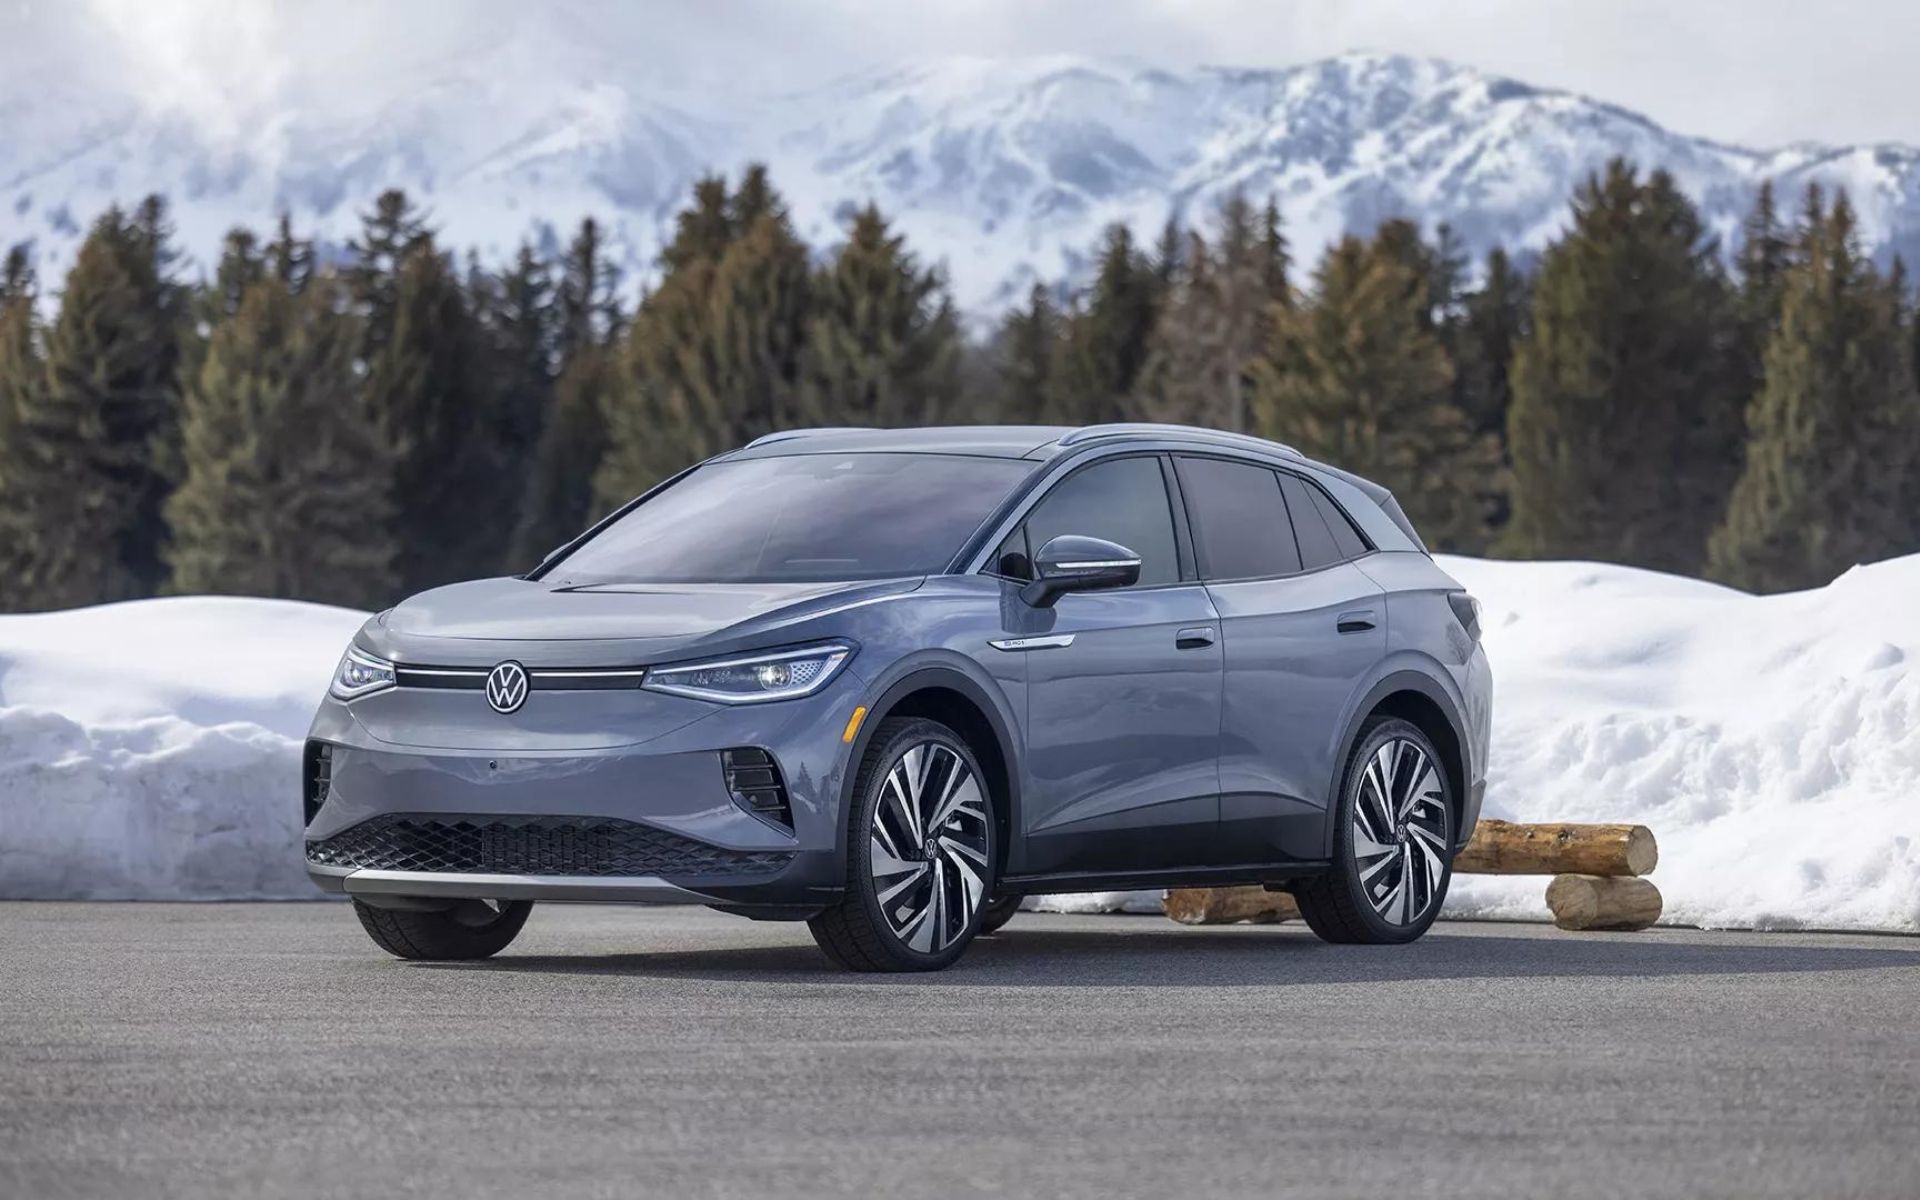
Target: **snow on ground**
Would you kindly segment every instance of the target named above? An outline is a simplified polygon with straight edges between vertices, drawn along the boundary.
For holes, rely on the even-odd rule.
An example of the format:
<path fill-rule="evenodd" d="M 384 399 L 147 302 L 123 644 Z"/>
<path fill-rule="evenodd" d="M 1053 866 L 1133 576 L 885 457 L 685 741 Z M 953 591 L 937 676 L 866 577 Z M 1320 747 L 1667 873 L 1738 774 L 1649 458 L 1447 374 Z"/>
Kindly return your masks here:
<path fill-rule="evenodd" d="M 299 745 L 340 653 L 366 614 L 316 605 L 245 599 L 175 597 L 53 613 L 0 616 L 0 897 L 166 899 L 308 898 L 315 895 L 300 861 Z"/>
<path fill-rule="evenodd" d="M 1483 601 L 1485 640 L 1496 678 L 1495 732 L 1486 815 L 1522 820 L 1641 821 L 1658 834 L 1667 921 L 1714 926 L 1920 930 L 1920 555 L 1855 569 L 1822 590 L 1760 598 L 1699 582 L 1606 565 L 1442 560 Z M 331 669 L 362 614 L 280 601 L 176 598 L 41 615 L 0 616 L 0 897 L 238 898 L 311 895 L 297 856 L 299 739 Z M 1456 877 L 1449 910 L 1456 915 L 1543 917 L 1543 878 Z M 1048 906 L 1158 908 L 1154 895 L 1061 898 Z"/>

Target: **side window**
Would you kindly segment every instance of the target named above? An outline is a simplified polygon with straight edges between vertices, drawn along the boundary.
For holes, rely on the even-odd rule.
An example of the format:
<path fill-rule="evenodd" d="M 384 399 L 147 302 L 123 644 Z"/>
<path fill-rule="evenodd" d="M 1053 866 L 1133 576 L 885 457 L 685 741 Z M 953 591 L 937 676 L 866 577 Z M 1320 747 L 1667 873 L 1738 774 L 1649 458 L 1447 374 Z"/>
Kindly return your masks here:
<path fill-rule="evenodd" d="M 1347 515 L 1322 489 L 1316 486 L 1309 486 L 1308 490 L 1327 524 L 1343 559 L 1355 558 L 1367 553 L 1372 549 Z"/>
<path fill-rule="evenodd" d="M 1298 544 L 1303 569 L 1311 571 L 1343 561 L 1349 556 L 1342 552 L 1313 498 L 1311 485 L 1291 473 L 1280 472 L 1281 488 L 1286 500 Z"/>
<path fill-rule="evenodd" d="M 1170 507 L 1159 459 L 1150 456 L 1113 459 L 1081 469 L 1054 486 L 1032 511 L 1026 521 L 1027 544 L 1035 554 L 1054 536 L 1072 534 L 1101 538 L 1128 547 L 1141 557 L 1140 585 L 1168 584 L 1178 581 L 1178 565 Z"/>
<path fill-rule="evenodd" d="M 1294 573 L 1301 569 L 1301 561 L 1275 472 L 1265 467 L 1217 459 L 1181 457 L 1177 468 L 1189 515 L 1198 564 L 1203 578 L 1224 580 L 1267 577 Z"/>

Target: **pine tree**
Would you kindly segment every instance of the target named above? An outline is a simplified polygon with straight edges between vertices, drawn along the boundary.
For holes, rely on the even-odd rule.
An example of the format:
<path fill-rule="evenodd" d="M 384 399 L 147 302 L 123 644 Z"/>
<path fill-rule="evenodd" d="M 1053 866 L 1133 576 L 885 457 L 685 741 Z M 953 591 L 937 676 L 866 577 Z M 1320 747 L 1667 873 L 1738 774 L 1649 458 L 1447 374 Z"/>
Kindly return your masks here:
<path fill-rule="evenodd" d="M 1736 325 L 1733 371 L 1742 414 L 1764 386 L 1764 354 L 1779 324 L 1784 277 L 1794 258 L 1793 238 L 1778 217 L 1772 181 L 1763 181 L 1757 193 L 1754 209 L 1743 224 L 1742 241 L 1735 260 L 1734 318 Z"/>
<path fill-rule="evenodd" d="M 1127 420 L 1136 413 L 1135 384 L 1146 362 L 1148 342 L 1161 305 L 1163 290 L 1157 264 L 1138 250 L 1127 227 L 1117 223 L 1107 228 L 1098 257 L 1097 274 L 1083 305 L 1071 318 L 1062 361 L 1054 376 L 1053 410 L 1068 424 L 1086 424 Z"/>
<path fill-rule="evenodd" d="M 22 568 L 15 602 L 22 607 L 65 607 L 152 594 L 163 578 L 161 504 L 171 485 L 177 445 L 176 369 L 185 314 L 179 290 L 168 275 L 171 262 L 163 205 L 150 200 L 130 216 L 114 208 L 97 220 L 80 250 L 45 341 L 45 386 L 26 388 L 15 400 L 16 434 L 0 450 L 4 475 L 24 528 L 18 553 Z"/>
<path fill-rule="evenodd" d="M 512 530 L 519 478 L 505 463 L 497 395 L 485 373 L 484 339 L 452 263 L 435 248 L 429 234 L 410 235 L 391 280 L 380 271 L 391 239 L 381 232 L 392 216 L 378 214 L 361 246 L 372 247 L 346 274 L 362 315 L 368 410 L 392 439 L 396 453 L 394 490 L 401 584 L 406 592 L 492 573 L 504 562 Z"/>
<path fill-rule="evenodd" d="M 393 602 L 397 579 L 393 524 L 391 447 L 380 424 L 367 409 L 356 362 L 363 333 L 331 286 L 314 286 L 297 293 L 282 279 L 268 276 L 247 287 L 235 313 L 214 331 L 204 361 L 183 392 L 184 481 L 166 505 L 173 538 L 169 553 L 176 592 L 262 595 L 372 608 Z"/>
<path fill-rule="evenodd" d="M 1501 549 L 1514 556 L 1598 559 L 1694 574 L 1703 562 L 1707 533 L 1719 519 L 1740 458 L 1739 395 L 1728 368 L 1729 294 L 1716 250 L 1694 209 L 1663 171 L 1642 182 L 1631 167 L 1618 159 L 1578 189 L 1571 230 L 1547 250 L 1534 284 L 1530 335 L 1515 353 L 1508 430 L 1514 482 L 1513 516 L 1502 536 Z"/>
<path fill-rule="evenodd" d="M 480 294 L 475 288 L 479 319 L 486 337 L 502 425 L 501 438 L 505 455 L 523 473 L 531 469 L 552 400 L 554 380 L 560 359 L 553 283 L 548 265 L 523 241 L 511 265 Z"/>
<path fill-rule="evenodd" d="M 397 291 L 402 265 L 420 248 L 431 250 L 433 240 L 426 218 L 400 189 L 388 189 L 377 198 L 373 210 L 362 215 L 362 234 L 348 243 L 350 263 L 343 273 L 357 311 L 362 315 L 366 341 L 362 356 L 371 361 L 383 351 L 394 328 L 398 303 Z"/>
<path fill-rule="evenodd" d="M 1507 420 L 1511 404 L 1510 374 L 1514 350 L 1527 336 L 1529 281 L 1514 267 L 1504 250 L 1496 247 L 1489 252 L 1481 285 L 1465 296 L 1459 318 L 1448 330 L 1456 374 L 1454 400 L 1475 433 L 1492 438 L 1499 447 L 1501 470 L 1489 476 L 1482 492 L 1488 507 L 1492 529 L 1497 533 L 1507 522 L 1511 509 L 1511 460 L 1506 443 Z"/>
<path fill-rule="evenodd" d="M 938 424 L 950 420 L 958 392 L 960 329 L 939 270 L 921 268 L 900 235 L 893 233 L 877 208 L 871 204 L 855 213 L 847 241 L 813 281 L 801 380 L 807 423 L 892 427 Z"/>
<path fill-rule="evenodd" d="M 1495 467 L 1497 449 L 1489 436 L 1475 434 L 1451 397 L 1452 369 L 1439 334 L 1431 326 L 1431 277 L 1411 263 L 1398 231 L 1386 230 L 1371 245 L 1349 236 L 1330 249 L 1316 273 L 1312 302 L 1272 309 L 1275 345 L 1253 368 L 1256 432 L 1291 444 L 1307 454 L 1364 475 L 1389 488 L 1430 544 L 1442 549 L 1475 550 L 1485 543 L 1487 514 L 1481 496 L 1484 480 Z"/>
<path fill-rule="evenodd" d="M 1765 350 L 1765 382 L 1750 414 L 1751 437 L 1744 470 L 1733 492 L 1724 523 L 1709 544 L 1712 575 L 1752 591 L 1774 591 L 1818 586 L 1855 564 L 1920 549 L 1911 479 L 1913 463 L 1920 460 L 1920 403 L 1895 293 L 1860 250 L 1854 212 L 1843 192 L 1827 211 L 1818 192 L 1810 190 L 1797 261 L 1782 272 L 1780 321 Z"/>
<path fill-rule="evenodd" d="M 1291 259 L 1289 243 L 1284 232 L 1281 212 L 1276 198 L 1270 196 L 1263 211 L 1259 250 L 1262 267 L 1263 290 L 1275 303 L 1286 305 L 1292 303 L 1292 291 L 1290 281 Z"/>
<path fill-rule="evenodd" d="M 46 378 L 37 309 L 37 287 L 23 247 L 16 247 L 8 253 L 0 283 L 0 612 L 29 606 L 38 581 L 33 576 L 34 558 L 27 552 L 33 540 L 29 491 L 15 483 L 22 472 L 31 478 L 44 466 L 30 460 L 37 448 L 25 442 L 22 425 L 26 412 L 39 409 Z"/>
<path fill-rule="evenodd" d="M 1052 395 L 1051 375 L 1059 357 L 1064 321 L 1046 285 L 1035 283 L 1030 289 L 1027 304 L 1007 314 L 996 337 L 997 372 L 999 377 L 999 416 L 1009 424 L 1046 423 L 1053 418 L 1048 406 Z"/>
<path fill-rule="evenodd" d="M 807 249 L 793 233 L 784 208 L 760 167 L 749 168 L 738 191 L 730 197 L 722 180 L 706 179 L 696 185 L 693 205 L 678 216 L 676 235 L 661 256 L 667 271 L 629 326 L 622 381 L 608 407 L 608 448 L 595 481 L 599 504 L 609 509 L 668 476 L 711 455 L 800 420 L 799 379 L 811 284 Z"/>
<path fill-rule="evenodd" d="M 620 270 L 607 258 L 603 232 L 595 219 L 585 218 L 566 254 L 554 298 L 557 347 L 560 363 L 568 363 L 578 353 L 590 347 L 604 346 L 624 321 L 619 298 Z"/>
<path fill-rule="evenodd" d="M 1187 267 L 1164 302 L 1151 339 L 1149 358 L 1140 384 L 1145 411 L 1156 419 L 1243 432 L 1250 427 L 1248 374 L 1254 361 L 1263 353 L 1273 327 L 1270 310 L 1287 303 L 1286 252 L 1273 206 L 1262 215 L 1237 193 L 1226 198 L 1218 212 L 1212 241 L 1194 233 L 1186 257 Z"/>
<path fill-rule="evenodd" d="M 588 346 L 574 356 L 557 382 L 523 496 L 509 564 L 516 571 L 527 571 L 540 562 L 547 553 L 580 533 L 602 514 L 594 495 L 594 481 L 607 444 L 606 414 L 620 387 L 618 348 Z"/>

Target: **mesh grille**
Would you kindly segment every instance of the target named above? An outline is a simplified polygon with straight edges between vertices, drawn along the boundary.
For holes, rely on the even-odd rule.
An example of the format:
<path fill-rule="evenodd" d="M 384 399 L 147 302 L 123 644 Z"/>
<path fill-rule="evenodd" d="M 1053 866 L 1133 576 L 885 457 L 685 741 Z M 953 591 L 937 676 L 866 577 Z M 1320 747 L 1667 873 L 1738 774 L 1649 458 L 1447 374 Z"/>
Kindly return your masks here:
<path fill-rule="evenodd" d="M 306 844 L 307 859 L 314 864 L 362 869 L 460 873 L 586 876 L 701 875 L 768 875 L 784 868 L 792 857 L 788 852 L 736 852 L 632 822 L 606 818 L 425 815 L 397 814 L 375 818 L 321 841 Z"/>

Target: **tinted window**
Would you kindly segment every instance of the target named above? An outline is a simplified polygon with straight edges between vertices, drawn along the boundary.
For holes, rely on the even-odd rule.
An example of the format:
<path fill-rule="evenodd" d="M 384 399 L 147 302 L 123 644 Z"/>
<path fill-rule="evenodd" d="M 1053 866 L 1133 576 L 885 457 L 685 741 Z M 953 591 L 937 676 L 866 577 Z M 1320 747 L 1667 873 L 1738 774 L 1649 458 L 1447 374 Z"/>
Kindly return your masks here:
<path fill-rule="evenodd" d="M 1135 552 L 1141 559 L 1140 585 L 1166 584 L 1179 579 L 1171 512 L 1160 465 L 1155 457 L 1130 457 L 1106 461 L 1078 470 L 1053 487 L 1027 518 L 1028 545 L 1036 555 L 1051 538 L 1068 533 L 1113 541 Z"/>
<path fill-rule="evenodd" d="M 1295 476 L 1282 472 L 1280 476 L 1281 486 L 1293 524 L 1303 569 L 1313 570 L 1342 561 L 1348 556 L 1342 553 L 1313 499 L 1311 486 Z"/>
<path fill-rule="evenodd" d="M 988 564 L 987 572 L 1013 579 L 1032 580 L 1032 568 L 1025 538 L 1024 524 L 1008 535 L 996 552 L 993 561 Z"/>
<path fill-rule="evenodd" d="M 851 580 L 927 574 L 943 570 L 964 541 L 1034 466 L 1017 460 L 923 454 L 847 454 L 774 457 L 708 464 L 627 514 L 547 571 L 546 578 L 584 582 L 786 582 Z"/>
<path fill-rule="evenodd" d="M 1308 488 L 1340 551 L 1343 559 L 1351 559 L 1368 553 L 1370 548 L 1351 520 L 1321 488 L 1309 484 Z"/>
<path fill-rule="evenodd" d="M 1196 555 L 1203 577 L 1221 580 L 1272 576 L 1298 572 L 1302 565 L 1274 471 L 1266 468 L 1216 459 L 1181 458 L 1177 467 L 1192 527 Z"/>

